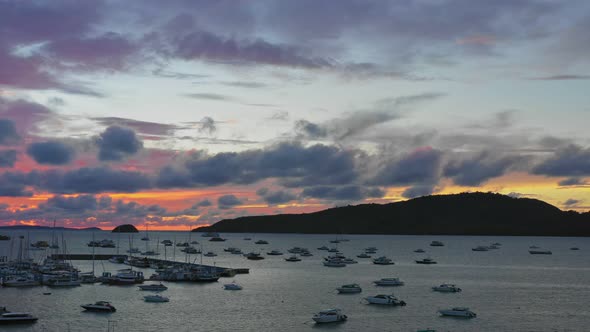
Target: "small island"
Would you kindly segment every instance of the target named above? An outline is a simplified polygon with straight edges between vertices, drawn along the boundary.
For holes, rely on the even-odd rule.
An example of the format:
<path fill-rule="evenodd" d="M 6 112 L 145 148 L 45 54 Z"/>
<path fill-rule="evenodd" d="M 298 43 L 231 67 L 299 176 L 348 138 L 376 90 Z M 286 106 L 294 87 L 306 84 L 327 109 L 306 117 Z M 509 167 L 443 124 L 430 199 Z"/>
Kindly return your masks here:
<path fill-rule="evenodd" d="M 112 230 L 112 233 L 137 233 L 139 232 L 135 226 L 130 224 L 124 224 L 116 227 Z"/>

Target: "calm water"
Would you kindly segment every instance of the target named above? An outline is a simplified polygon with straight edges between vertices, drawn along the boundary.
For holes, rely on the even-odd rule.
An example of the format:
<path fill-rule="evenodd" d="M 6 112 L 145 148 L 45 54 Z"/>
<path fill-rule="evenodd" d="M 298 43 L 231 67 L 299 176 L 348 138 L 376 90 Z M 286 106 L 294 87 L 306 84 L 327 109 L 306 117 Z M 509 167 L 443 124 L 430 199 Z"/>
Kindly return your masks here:
<path fill-rule="evenodd" d="M 327 253 L 316 249 L 323 245 L 336 246 L 327 242 L 336 237 L 327 235 L 223 234 L 229 241 L 214 243 L 193 233 L 192 239 L 203 243 L 203 251 L 215 251 L 220 256 L 211 258 L 203 257 L 203 263 L 229 267 L 250 267 L 250 273 L 208 284 L 168 283 L 169 289 L 162 294 L 170 298 L 170 303 L 144 303 L 143 296 L 151 293 L 138 291 L 136 287 L 107 286 L 98 284 L 66 289 L 51 289 L 40 287 L 24 289 L 0 288 L 0 306 L 7 306 L 9 310 L 31 312 L 39 317 L 38 323 L 27 327 L 2 327 L 2 331 L 106 331 L 109 319 L 117 331 L 297 331 L 326 330 L 349 331 L 413 331 L 427 327 L 442 331 L 588 331 L 590 327 L 590 312 L 587 308 L 590 297 L 590 238 L 415 236 L 346 236 L 350 241 L 336 245 L 346 256 L 354 256 L 360 263 L 341 268 L 327 268 L 320 263 Z M 331 307 L 341 308 L 350 317 L 347 322 L 329 326 L 316 326 L 310 320 L 314 312 Z M 93 237 L 91 232 L 64 232 L 69 253 L 88 253 L 92 250 L 85 245 Z M 385 307 L 361 304 L 362 297 L 393 292 L 408 305 L 404 307 Z M 241 256 L 225 253 L 222 249 L 230 246 L 241 248 L 245 252 L 253 250 L 265 253 L 273 249 L 284 251 L 285 256 L 266 256 L 266 260 L 250 261 Z M 468 306 L 479 315 L 470 320 L 439 317 L 436 310 L 453 306 Z M 367 259 L 357 259 L 356 255 L 369 246 L 378 247 L 378 253 L 394 259 L 396 265 L 384 266 L 374 265 Z M 84 313 L 79 305 L 107 299 L 116 306 L 118 312 L 111 314 Z M 314 255 L 296 263 L 285 262 L 286 250 L 294 246 L 307 247 Z M 155 240 L 187 241 L 187 232 L 150 232 L 152 249 L 156 249 Z M 398 277 L 407 283 L 404 287 L 378 288 L 371 282 L 384 277 Z M 454 283 L 463 289 L 462 293 L 446 294 L 431 291 L 431 287 L 445 282 Z M 362 294 L 338 295 L 335 290 L 340 284 L 360 283 L 363 290 Z M 97 276 L 104 271 L 114 271 L 125 266 L 97 261 L 95 267 Z M 501 242 L 501 249 L 484 252 L 472 252 L 471 247 Z M 552 250 L 554 255 L 530 255 L 527 248 L 532 245 Z M 36 231 L 29 233 L 30 241 L 50 240 L 51 232 Z M 222 285 L 233 280 L 245 287 L 242 291 L 224 291 Z M 437 265 L 417 265 L 413 260 L 429 256 L 438 261 Z M 95 232 L 96 241 L 107 238 L 117 241 L 117 235 L 106 232 Z M 73 261 L 84 272 L 92 269 L 92 261 Z M 137 240 L 144 234 L 135 234 L 135 246 L 145 251 L 145 242 Z M 0 242 L 0 252 L 10 253 L 10 242 Z M 123 253 L 129 246 L 125 233 L 120 240 Z M 444 241 L 445 247 L 429 247 L 431 240 Z M 97 253 L 115 253 L 116 249 L 97 248 Z M 269 240 L 269 245 L 254 245 L 256 239 Z M 187 258 L 177 250 L 175 260 L 183 261 Z M 44 252 L 30 252 L 38 259 L 42 259 Z M 426 249 L 426 254 L 413 253 L 416 248 Z M 172 258 L 171 247 L 167 247 L 167 257 Z M 154 270 L 145 269 L 144 274 L 149 276 Z M 579 251 L 568 250 L 574 246 L 580 247 Z M 252 237 L 252 241 L 242 240 L 246 236 Z M 52 295 L 41 295 L 48 290 Z M 162 257 L 164 247 L 159 246 Z"/>

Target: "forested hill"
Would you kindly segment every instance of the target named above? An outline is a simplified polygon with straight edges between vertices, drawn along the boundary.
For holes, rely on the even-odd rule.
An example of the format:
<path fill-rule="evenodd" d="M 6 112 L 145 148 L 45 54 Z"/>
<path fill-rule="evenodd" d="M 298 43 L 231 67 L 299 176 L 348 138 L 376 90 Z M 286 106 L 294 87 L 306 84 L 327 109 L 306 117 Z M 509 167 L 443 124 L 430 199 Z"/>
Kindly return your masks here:
<path fill-rule="evenodd" d="M 336 234 L 391 234 L 474 235 L 517 235 L 540 236 L 590 236 L 590 212 L 582 213 L 571 211 L 563 211 L 543 201 L 526 198 L 516 198 L 500 194 L 486 193 L 461 193 L 463 194 L 425 196 L 406 201 L 386 204 L 366 204 L 333 208 L 309 214 L 288 214 L 244 217 L 222 220 L 208 227 L 199 228 L 192 231 L 267 233 L 313 233 Z"/>

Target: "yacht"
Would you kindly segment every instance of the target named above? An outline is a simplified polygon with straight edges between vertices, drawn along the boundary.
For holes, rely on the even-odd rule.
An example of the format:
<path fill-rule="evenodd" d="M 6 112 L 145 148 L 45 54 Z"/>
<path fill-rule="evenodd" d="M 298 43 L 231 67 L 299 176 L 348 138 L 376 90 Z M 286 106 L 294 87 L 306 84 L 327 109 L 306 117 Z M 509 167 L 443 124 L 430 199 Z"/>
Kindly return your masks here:
<path fill-rule="evenodd" d="M 199 243 L 198 241 L 192 241 L 189 243 L 196 245 L 200 244 Z"/>
<path fill-rule="evenodd" d="M 164 291 L 168 289 L 169 288 L 161 283 L 158 284 L 156 284 L 142 285 L 138 286 L 140 290 L 145 291 Z"/>
<path fill-rule="evenodd" d="M 143 283 L 144 277 L 142 272 L 129 269 L 123 269 L 118 271 L 118 272 L 115 276 L 103 275 L 103 283 L 111 285 L 130 285 L 138 283 Z"/>
<path fill-rule="evenodd" d="M 241 255 L 244 253 L 240 250 L 242 249 L 236 248 L 229 253 L 237 255 Z"/>
<path fill-rule="evenodd" d="M 249 241 L 252 239 L 250 237 L 246 237 L 242 240 Z"/>
<path fill-rule="evenodd" d="M 86 310 L 86 311 L 101 312 L 115 312 L 116 308 L 108 302 L 106 301 L 99 301 L 93 304 L 90 304 L 82 305 L 80 306 Z"/>
<path fill-rule="evenodd" d="M 158 303 L 169 302 L 169 298 L 158 294 L 154 294 L 156 295 L 150 295 L 144 296 L 145 303 L 146 302 L 151 302 Z"/>
<path fill-rule="evenodd" d="M 472 251 L 478 251 L 482 252 L 485 251 L 489 251 L 489 248 L 485 246 L 478 246 L 474 248 L 472 248 Z"/>
<path fill-rule="evenodd" d="M 359 258 L 371 258 L 371 256 L 366 253 L 362 253 L 356 256 Z"/>
<path fill-rule="evenodd" d="M 476 317 L 476 314 L 465 307 L 455 307 L 451 309 L 440 310 L 438 311 L 441 315 L 445 316 L 462 317 L 468 318 L 472 318 Z"/>
<path fill-rule="evenodd" d="M 31 323 L 35 323 L 38 319 L 38 318 L 28 313 L 8 312 L 3 306 L 0 310 L 1 315 L 0 316 L 0 325 L 21 324 Z"/>
<path fill-rule="evenodd" d="M 242 290 L 243 288 L 243 287 L 239 285 L 234 282 L 228 284 L 224 284 L 224 289 L 227 290 Z"/>
<path fill-rule="evenodd" d="M 62 276 L 57 276 L 50 279 L 46 282 L 47 286 L 54 287 L 72 287 L 81 286 L 81 282 L 78 278 L 73 276 L 74 275 L 60 275 Z"/>
<path fill-rule="evenodd" d="M 553 253 L 550 250 L 538 249 L 534 250 L 529 250 L 529 253 L 532 254 L 537 254 L 550 255 Z"/>
<path fill-rule="evenodd" d="M 36 248 L 47 248 L 49 247 L 49 243 L 46 241 L 38 241 L 36 242 L 31 244 L 31 247 Z"/>
<path fill-rule="evenodd" d="M 430 244 L 430 246 L 444 246 L 444 243 L 440 241 L 432 241 Z"/>
<path fill-rule="evenodd" d="M 123 264 L 125 262 L 126 258 L 125 256 L 114 256 L 110 258 L 109 257 L 108 261 L 115 264 Z"/>
<path fill-rule="evenodd" d="M 342 260 L 336 259 L 331 259 L 323 262 L 323 265 L 327 267 L 344 267 L 348 264 L 345 264 Z"/>
<path fill-rule="evenodd" d="M 453 284 L 441 284 L 441 285 L 433 287 L 431 288 L 435 291 L 442 292 L 450 292 L 454 293 L 457 292 L 461 292 L 461 288 L 460 288 Z"/>
<path fill-rule="evenodd" d="M 381 294 L 364 298 L 369 304 L 389 305 L 396 306 L 405 306 L 406 304 L 404 301 L 400 300 L 393 295 L 388 295 Z"/>
<path fill-rule="evenodd" d="M 415 262 L 418 264 L 437 264 L 437 262 L 431 258 L 425 258 L 421 260 L 416 260 Z"/>
<path fill-rule="evenodd" d="M 400 278 L 382 278 L 382 279 L 374 281 L 375 285 L 380 286 L 403 286 L 404 284 L 404 282 L 400 280 L 398 279 Z"/>
<path fill-rule="evenodd" d="M 267 255 L 283 255 L 283 253 L 281 251 L 277 250 L 273 250 L 269 252 L 267 252 Z"/>
<path fill-rule="evenodd" d="M 345 294 L 358 293 L 362 292 L 362 288 L 357 284 L 346 284 L 339 287 L 337 289 L 338 293 Z"/>
<path fill-rule="evenodd" d="M 373 263 L 379 265 L 393 265 L 394 263 L 392 260 L 384 256 L 381 256 L 381 257 L 373 259 Z"/>
<path fill-rule="evenodd" d="M 132 254 L 135 253 L 140 253 L 141 251 L 137 248 L 129 248 L 131 249 L 127 250 L 127 252 Z"/>
<path fill-rule="evenodd" d="M 213 257 L 217 256 L 217 254 L 213 252 L 210 252 L 212 251 L 206 253 L 202 256 L 209 257 Z"/>
<path fill-rule="evenodd" d="M 332 248 L 328 249 L 328 252 L 333 253 L 337 253 L 338 251 L 338 249 L 336 248 Z"/>
<path fill-rule="evenodd" d="M 264 245 L 265 244 L 270 244 L 265 240 L 259 240 L 254 243 L 256 244 L 260 244 Z"/>
<path fill-rule="evenodd" d="M 244 255 L 247 259 L 252 260 L 262 260 L 265 258 L 259 253 L 250 252 L 250 253 Z"/>
<path fill-rule="evenodd" d="M 425 253 L 425 250 L 420 248 L 413 251 L 416 253 Z"/>
<path fill-rule="evenodd" d="M 285 257 L 285 261 L 292 262 L 297 262 L 301 261 L 301 258 L 300 258 L 295 255 L 291 255 L 290 257 L 286 258 Z"/>
<path fill-rule="evenodd" d="M 36 286 L 40 285 L 40 281 L 36 280 L 31 276 L 27 276 L 25 277 L 14 277 L 3 281 L 2 284 L 5 287 L 23 287 Z"/>
<path fill-rule="evenodd" d="M 347 316 L 343 314 L 341 310 L 339 309 L 326 309 L 328 310 L 323 310 L 315 314 L 312 318 L 316 323 L 330 323 L 346 321 L 347 320 Z"/>

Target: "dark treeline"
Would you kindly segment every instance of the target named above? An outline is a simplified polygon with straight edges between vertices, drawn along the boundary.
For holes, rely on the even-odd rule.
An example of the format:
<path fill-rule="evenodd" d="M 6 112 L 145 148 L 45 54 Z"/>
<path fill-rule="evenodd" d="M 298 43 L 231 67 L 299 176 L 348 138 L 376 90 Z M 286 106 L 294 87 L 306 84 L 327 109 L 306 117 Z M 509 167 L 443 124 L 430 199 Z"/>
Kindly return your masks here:
<path fill-rule="evenodd" d="M 505 195 L 490 193 L 460 193 L 462 194 L 425 196 L 406 201 L 386 204 L 366 204 L 333 208 L 309 214 L 290 214 L 244 217 L 222 220 L 211 226 L 192 230 L 195 231 L 270 233 L 369 234 L 460 235 L 510 235 L 533 236 L 590 236 L 590 212 L 580 213 L 573 211 L 563 211 L 543 201 L 526 198 L 515 198 Z"/>

